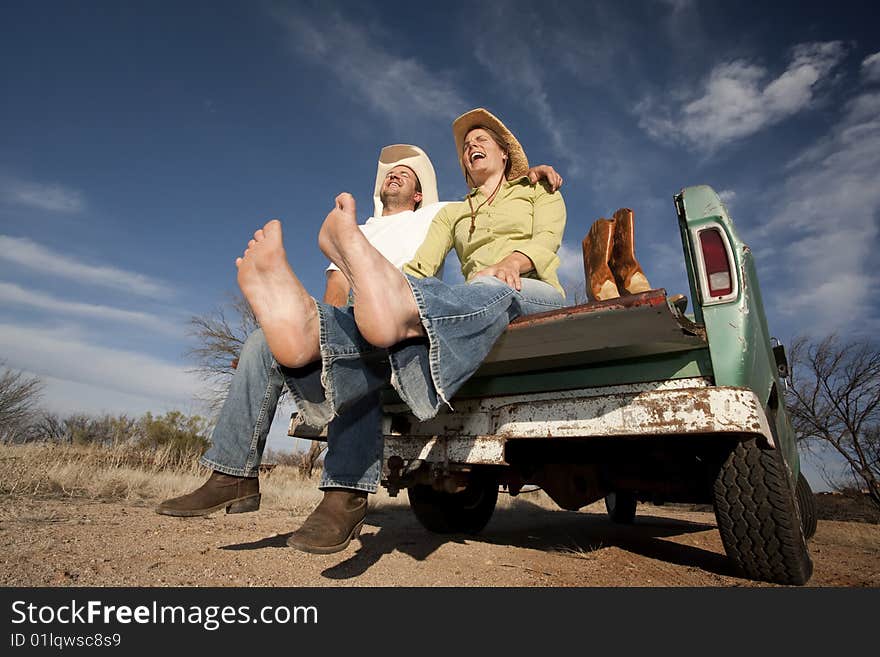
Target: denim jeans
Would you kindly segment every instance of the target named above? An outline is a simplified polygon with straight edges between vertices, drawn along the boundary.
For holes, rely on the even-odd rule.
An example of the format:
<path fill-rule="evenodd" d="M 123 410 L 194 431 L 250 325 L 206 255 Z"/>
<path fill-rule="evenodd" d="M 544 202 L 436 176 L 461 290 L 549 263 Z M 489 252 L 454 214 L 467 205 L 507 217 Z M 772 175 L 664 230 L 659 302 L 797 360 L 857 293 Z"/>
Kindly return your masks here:
<path fill-rule="evenodd" d="M 262 331 L 257 329 L 246 340 L 226 399 L 211 438 L 211 445 L 201 459 L 201 463 L 211 469 L 235 476 L 257 477 L 268 434 L 284 384 L 294 371 L 278 365 L 267 345 Z M 328 428 L 328 450 L 325 456 L 320 488 L 340 487 L 375 492 L 379 482 L 383 444 L 381 433 L 381 412 L 378 396 L 368 396 L 334 419 Z"/>
<path fill-rule="evenodd" d="M 255 331 L 246 341 L 226 400 L 212 436 L 212 445 L 200 460 L 204 466 L 232 475 L 256 477 L 279 396 L 286 382 L 307 425 L 328 428 L 328 447 L 319 488 L 337 487 L 376 492 L 381 476 L 382 449 L 380 391 L 390 381 L 416 416 L 423 420 L 434 416 L 442 403 L 446 403 L 478 367 L 509 323 L 518 316 L 551 310 L 562 306 L 565 300 L 551 285 L 524 277 L 520 293 L 494 277 L 479 277 L 466 284 L 450 286 L 437 279 L 408 278 L 428 337 L 403 342 L 387 350 L 374 347 L 360 336 L 351 307 L 342 309 L 319 303 L 321 360 L 303 368 L 293 369 L 280 366 L 271 354 L 261 330 Z"/>
<path fill-rule="evenodd" d="M 497 278 L 482 276 L 460 285 L 450 285 L 434 278 L 421 279 L 405 276 L 413 293 L 427 337 L 404 341 L 386 350 L 377 348 L 365 341 L 357 329 L 352 308 L 340 308 L 318 303 L 321 360 L 319 366 L 291 371 L 287 382 L 304 422 L 312 427 L 323 427 L 352 408 L 362 409 L 364 398 L 376 399 L 379 390 L 389 382 L 417 418 L 423 420 L 433 417 L 444 403 L 448 405 L 457 390 L 477 369 L 511 321 L 519 316 L 557 309 L 565 303 L 562 295 L 549 284 L 533 279 L 522 278 L 522 290 L 518 292 Z"/>

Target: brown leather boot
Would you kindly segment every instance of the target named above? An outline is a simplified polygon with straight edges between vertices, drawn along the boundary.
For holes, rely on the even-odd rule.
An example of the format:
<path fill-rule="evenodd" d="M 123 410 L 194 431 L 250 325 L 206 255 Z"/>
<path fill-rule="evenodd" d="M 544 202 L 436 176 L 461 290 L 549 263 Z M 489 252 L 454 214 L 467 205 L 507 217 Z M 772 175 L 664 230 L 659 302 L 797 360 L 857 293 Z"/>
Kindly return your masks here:
<path fill-rule="evenodd" d="M 628 294 L 635 294 L 648 291 L 651 287 L 635 256 L 634 247 L 634 214 L 632 210 L 627 208 L 620 208 L 614 215 L 614 228 L 613 245 L 609 264 L 619 290 L 624 291 Z"/>
<path fill-rule="evenodd" d="M 614 227 L 614 221 L 601 218 L 594 222 L 582 244 L 587 295 L 591 301 L 598 301 L 616 298 L 620 295 L 615 283 L 614 277 L 608 265 L 611 252 Z"/>
<path fill-rule="evenodd" d="M 238 477 L 214 471 L 206 482 L 192 493 L 164 501 L 155 509 L 158 514 L 182 517 L 205 516 L 226 507 L 226 513 L 241 513 L 259 510 L 260 505 L 259 478 Z"/>
<path fill-rule="evenodd" d="M 331 489 L 325 491 L 323 499 L 298 530 L 288 538 L 286 545 L 308 553 L 329 554 L 344 550 L 354 538 L 358 536 L 365 520 L 367 508 L 367 492 L 348 489 Z"/>

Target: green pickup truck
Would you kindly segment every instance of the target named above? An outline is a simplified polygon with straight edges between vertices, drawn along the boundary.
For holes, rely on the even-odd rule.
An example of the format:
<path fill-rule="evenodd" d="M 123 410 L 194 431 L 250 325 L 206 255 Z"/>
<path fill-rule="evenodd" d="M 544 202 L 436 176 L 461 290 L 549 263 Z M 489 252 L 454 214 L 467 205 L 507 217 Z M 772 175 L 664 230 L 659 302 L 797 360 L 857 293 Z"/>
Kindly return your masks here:
<path fill-rule="evenodd" d="M 431 532 L 472 534 L 484 528 L 494 511 L 500 486 L 514 496 L 526 486 L 539 486 L 563 509 L 576 510 L 604 498 L 611 522 L 633 523 L 638 502 L 713 504 L 725 551 L 735 568 L 748 578 L 786 584 L 805 584 L 813 570 L 806 542 L 816 528 L 813 496 L 800 470 L 794 434 L 783 403 L 787 367 L 783 347 L 771 343 L 751 251 L 741 241 L 718 195 L 708 186 L 688 187 L 674 197 L 694 311 L 686 315 L 686 298 L 670 299 L 662 289 L 521 318 L 511 323 L 480 368 L 452 400 L 453 409 L 420 423 L 390 390 L 384 405 L 385 462 L 382 483 L 393 496 L 407 488 L 410 505 L 421 524 Z M 293 419 L 291 435 L 300 434 Z"/>

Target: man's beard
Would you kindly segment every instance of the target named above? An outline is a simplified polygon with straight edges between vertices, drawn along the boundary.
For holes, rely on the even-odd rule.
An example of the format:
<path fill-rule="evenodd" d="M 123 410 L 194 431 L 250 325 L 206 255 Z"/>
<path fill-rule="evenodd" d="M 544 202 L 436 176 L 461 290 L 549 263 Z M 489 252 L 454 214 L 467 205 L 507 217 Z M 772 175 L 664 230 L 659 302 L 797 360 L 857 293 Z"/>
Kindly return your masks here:
<path fill-rule="evenodd" d="M 402 197 L 400 191 L 393 193 L 387 190 L 382 190 L 380 193 L 380 201 L 382 202 L 383 208 L 390 209 L 399 209 L 401 208 L 410 209 L 411 204 L 407 204 Z"/>

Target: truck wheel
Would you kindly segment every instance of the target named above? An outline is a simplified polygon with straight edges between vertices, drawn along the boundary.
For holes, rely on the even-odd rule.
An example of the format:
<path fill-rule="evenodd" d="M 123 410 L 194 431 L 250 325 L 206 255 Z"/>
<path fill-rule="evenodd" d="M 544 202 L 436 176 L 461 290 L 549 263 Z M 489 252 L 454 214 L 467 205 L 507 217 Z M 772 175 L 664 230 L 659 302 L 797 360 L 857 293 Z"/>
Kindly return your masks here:
<path fill-rule="evenodd" d="M 806 540 L 812 538 L 815 533 L 817 526 L 817 515 L 814 495 L 806 479 L 801 472 L 799 474 L 796 487 L 797 504 L 800 514 L 803 533 Z"/>
<path fill-rule="evenodd" d="M 612 522 L 619 524 L 632 524 L 635 520 L 637 501 L 635 497 L 632 493 L 623 491 L 616 491 L 605 496 L 605 504 L 608 516 Z"/>
<path fill-rule="evenodd" d="M 776 449 L 762 449 L 752 439 L 738 443 L 721 467 L 713 486 L 715 513 L 725 551 L 737 569 L 747 578 L 791 585 L 802 585 L 810 579 L 813 566 L 807 548 L 799 517 L 795 490 L 780 452 Z"/>
<path fill-rule="evenodd" d="M 498 494 L 498 483 L 493 477 L 472 476 L 466 488 L 462 491 L 455 493 L 435 490 L 432 486 L 420 484 L 408 487 L 408 495 L 410 506 L 420 523 L 429 531 L 442 534 L 455 533 L 476 534 L 484 528 L 493 514 Z"/>

